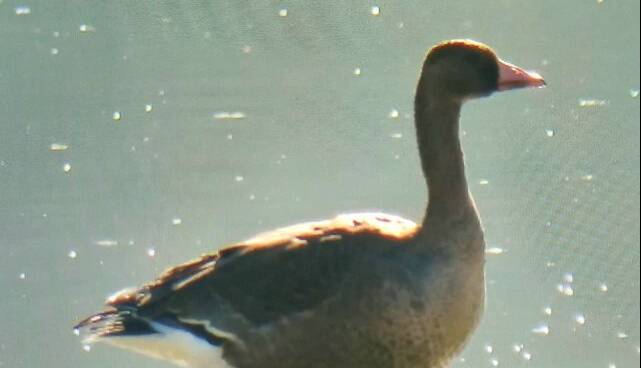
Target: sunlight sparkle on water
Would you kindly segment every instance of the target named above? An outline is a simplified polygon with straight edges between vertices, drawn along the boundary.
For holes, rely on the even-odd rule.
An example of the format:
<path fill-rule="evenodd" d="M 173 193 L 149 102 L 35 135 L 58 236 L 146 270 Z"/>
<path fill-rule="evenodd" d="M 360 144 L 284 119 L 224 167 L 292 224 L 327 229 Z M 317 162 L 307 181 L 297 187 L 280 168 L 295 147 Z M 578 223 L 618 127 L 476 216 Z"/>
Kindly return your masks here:
<path fill-rule="evenodd" d="M 242 119 L 246 117 L 245 113 L 241 112 L 218 112 L 214 113 L 213 118 L 217 120 L 225 120 Z"/>
<path fill-rule="evenodd" d="M 493 256 L 501 255 L 505 253 L 505 251 L 503 248 L 497 247 L 491 247 L 486 249 L 486 254 L 489 255 L 495 255 Z"/>
<path fill-rule="evenodd" d="M 94 244 L 103 247 L 111 247 L 116 246 L 118 245 L 118 241 L 110 239 L 103 239 L 101 240 L 95 241 Z"/>
<path fill-rule="evenodd" d="M 550 334 L 550 329 L 548 325 L 543 325 L 545 324 L 538 326 L 533 329 L 532 328 L 532 333 L 542 336 L 546 336 Z"/>
<path fill-rule="evenodd" d="M 601 107 L 606 105 L 607 101 L 606 100 L 594 99 L 580 99 L 579 102 L 579 106 L 582 107 Z"/>
<path fill-rule="evenodd" d="M 59 151 L 64 151 L 68 149 L 70 147 L 66 144 L 56 143 L 52 143 L 50 146 L 50 151 L 58 152 Z"/>
<path fill-rule="evenodd" d="M 522 344 L 514 344 L 512 348 L 513 351 L 518 354 L 522 352 L 524 348 L 524 345 Z"/>
<path fill-rule="evenodd" d="M 27 15 L 31 14 L 31 8 L 27 6 L 17 6 L 15 9 L 15 14 L 18 15 Z"/>
<path fill-rule="evenodd" d="M 557 284 L 557 289 L 562 295 L 567 296 L 569 297 L 574 295 L 574 290 L 572 286 L 568 284 L 559 284 L 558 286 Z"/>
<path fill-rule="evenodd" d="M 83 24 L 79 26 L 79 30 L 82 34 L 83 33 L 95 32 L 96 28 L 92 26 L 87 24 Z"/>

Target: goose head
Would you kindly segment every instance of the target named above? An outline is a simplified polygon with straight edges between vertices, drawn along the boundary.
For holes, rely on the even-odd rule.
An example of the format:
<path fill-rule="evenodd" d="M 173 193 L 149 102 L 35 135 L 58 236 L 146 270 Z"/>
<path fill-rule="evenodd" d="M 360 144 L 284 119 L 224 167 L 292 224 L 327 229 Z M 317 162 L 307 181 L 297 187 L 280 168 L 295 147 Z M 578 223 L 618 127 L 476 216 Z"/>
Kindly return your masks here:
<path fill-rule="evenodd" d="M 500 59 L 491 48 L 481 43 L 470 40 L 453 40 L 440 43 L 431 49 L 426 57 L 422 72 L 419 93 L 426 93 L 430 99 L 446 99 L 462 102 L 469 99 L 488 96 L 495 92 L 523 88 L 538 88 L 546 85 L 544 79 L 537 73 L 525 70 Z"/>

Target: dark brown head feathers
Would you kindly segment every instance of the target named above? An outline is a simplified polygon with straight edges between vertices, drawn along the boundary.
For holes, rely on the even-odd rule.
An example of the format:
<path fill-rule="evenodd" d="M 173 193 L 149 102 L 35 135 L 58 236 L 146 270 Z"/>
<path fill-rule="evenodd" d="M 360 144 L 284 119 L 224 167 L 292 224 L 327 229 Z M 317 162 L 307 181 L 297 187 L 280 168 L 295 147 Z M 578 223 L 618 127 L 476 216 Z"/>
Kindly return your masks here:
<path fill-rule="evenodd" d="M 438 83 L 440 91 L 462 97 L 479 96 L 490 94 L 498 89 L 499 67 L 499 59 L 491 48 L 481 43 L 470 40 L 453 40 L 440 43 L 431 49 L 427 54 L 423 71 L 424 75 L 428 75 L 432 82 Z"/>

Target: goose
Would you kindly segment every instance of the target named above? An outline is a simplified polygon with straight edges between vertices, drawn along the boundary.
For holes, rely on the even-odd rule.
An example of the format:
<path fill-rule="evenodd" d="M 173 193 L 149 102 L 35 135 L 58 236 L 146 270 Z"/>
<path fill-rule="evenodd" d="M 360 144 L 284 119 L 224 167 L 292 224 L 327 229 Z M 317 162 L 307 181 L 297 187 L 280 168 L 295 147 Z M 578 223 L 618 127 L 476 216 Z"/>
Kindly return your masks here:
<path fill-rule="evenodd" d="M 459 137 L 459 118 L 462 106 L 469 99 L 488 96 L 495 92 L 546 85 L 542 77 L 499 59 L 489 46 L 470 40 L 452 40 L 436 44 L 426 55 L 416 90 L 415 105 L 415 126 L 422 168 L 427 183 L 428 199 L 425 215 L 420 224 L 396 216 L 380 213 L 344 214 L 329 220 L 299 224 L 263 234 L 164 271 L 157 279 L 138 288 L 121 291 L 108 299 L 106 309 L 78 323 L 74 328 L 86 343 L 103 342 L 170 362 L 180 367 L 221 368 L 446 368 L 464 347 L 481 319 L 485 301 L 485 253 L 484 232 L 465 177 L 464 160 Z"/>

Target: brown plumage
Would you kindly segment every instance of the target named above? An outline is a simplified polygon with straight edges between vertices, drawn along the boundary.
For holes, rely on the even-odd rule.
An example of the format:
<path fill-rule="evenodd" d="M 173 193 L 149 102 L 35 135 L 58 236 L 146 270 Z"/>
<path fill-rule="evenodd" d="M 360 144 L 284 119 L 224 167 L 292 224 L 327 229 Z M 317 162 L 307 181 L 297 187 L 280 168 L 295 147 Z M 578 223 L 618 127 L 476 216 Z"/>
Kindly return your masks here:
<path fill-rule="evenodd" d="M 467 187 L 458 133 L 459 108 L 467 98 L 488 95 L 497 90 L 544 85 L 542 78 L 499 60 L 487 46 L 471 41 L 459 40 L 439 44 L 428 53 L 419 82 L 415 106 L 418 143 L 429 192 L 429 204 L 422 224 L 383 214 L 342 215 L 332 220 L 302 224 L 267 233 L 169 270 L 154 281 L 138 289 L 121 292 L 108 300 L 109 309 L 80 323 L 76 328 L 89 329 L 88 340 L 102 340 L 185 366 L 204 368 L 444 368 L 463 347 L 479 321 L 484 303 L 484 240 L 479 218 Z"/>

